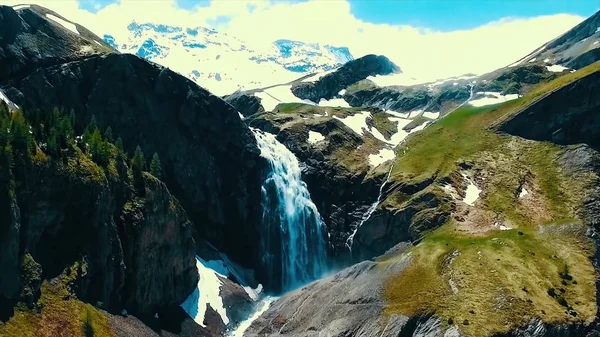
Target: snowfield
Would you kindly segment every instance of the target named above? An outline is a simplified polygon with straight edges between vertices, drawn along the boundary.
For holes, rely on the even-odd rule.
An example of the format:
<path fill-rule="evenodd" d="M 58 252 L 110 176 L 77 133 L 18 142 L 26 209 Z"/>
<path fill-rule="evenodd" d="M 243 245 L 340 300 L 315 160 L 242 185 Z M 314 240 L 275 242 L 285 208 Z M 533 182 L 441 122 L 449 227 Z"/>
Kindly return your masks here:
<path fill-rule="evenodd" d="M 483 97 L 471 100 L 467 103 L 476 107 L 480 107 L 488 105 L 498 104 L 519 98 L 519 94 L 513 94 L 503 95 L 499 92 L 478 92 L 473 96 L 483 95 Z"/>

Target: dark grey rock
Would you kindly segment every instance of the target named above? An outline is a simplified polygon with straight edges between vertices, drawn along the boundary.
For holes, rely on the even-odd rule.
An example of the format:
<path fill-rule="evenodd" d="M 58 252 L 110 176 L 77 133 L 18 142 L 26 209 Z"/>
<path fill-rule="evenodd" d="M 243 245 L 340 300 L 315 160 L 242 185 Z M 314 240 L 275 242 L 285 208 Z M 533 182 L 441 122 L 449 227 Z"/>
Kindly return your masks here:
<path fill-rule="evenodd" d="M 337 95 L 339 91 L 354 83 L 367 78 L 368 76 L 385 75 L 397 72 L 401 72 L 400 68 L 394 64 L 384 56 L 379 56 L 370 54 L 348 62 L 334 72 L 326 75 L 315 82 L 301 82 L 293 85 L 291 89 L 292 93 L 297 97 L 310 100 L 314 102 L 319 102 L 321 98 L 328 100 L 333 98 Z"/>

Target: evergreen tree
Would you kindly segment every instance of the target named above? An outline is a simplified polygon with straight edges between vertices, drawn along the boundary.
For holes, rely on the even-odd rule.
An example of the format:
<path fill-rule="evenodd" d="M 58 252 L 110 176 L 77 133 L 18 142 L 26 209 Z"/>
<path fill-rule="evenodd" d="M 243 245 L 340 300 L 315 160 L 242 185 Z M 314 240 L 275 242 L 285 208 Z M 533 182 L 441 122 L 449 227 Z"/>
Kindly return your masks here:
<path fill-rule="evenodd" d="M 124 153 L 123 142 L 121 137 L 118 137 L 115 144 L 116 147 L 120 153 Z"/>
<path fill-rule="evenodd" d="M 144 189 L 143 171 L 145 170 L 145 159 L 140 147 L 137 146 L 131 163 L 133 178 L 134 187 L 136 188 L 138 192 L 143 193 Z"/>
<path fill-rule="evenodd" d="M 112 143 L 113 141 L 113 139 L 112 130 L 110 126 L 106 129 L 104 136 L 107 141 Z"/>
<path fill-rule="evenodd" d="M 91 140 L 92 131 L 91 131 L 87 128 L 86 127 L 82 136 L 82 140 L 81 147 L 82 151 L 87 152 L 89 148 L 89 144 Z"/>
<path fill-rule="evenodd" d="M 88 123 L 87 129 L 91 132 L 98 128 L 96 120 L 94 115 L 92 115 L 92 117 L 89 124 Z"/>
<path fill-rule="evenodd" d="M 150 170 L 151 174 L 160 179 L 162 178 L 162 169 L 158 154 L 156 153 L 155 152 L 152 158 L 150 166 Z"/>
<path fill-rule="evenodd" d="M 139 145 L 136 148 L 133 159 L 132 160 L 132 169 L 140 173 L 145 170 L 146 165 L 144 156 Z"/>
<path fill-rule="evenodd" d="M 55 133 L 53 129 L 47 139 L 46 146 L 47 152 L 52 156 L 58 156 L 60 152 L 59 149 L 60 149 L 59 145 L 57 141 L 56 132 Z"/>
<path fill-rule="evenodd" d="M 101 134 L 99 130 L 95 129 L 92 134 L 90 138 L 89 148 L 89 152 L 92 156 L 92 160 L 99 164 L 103 165 L 108 163 L 109 155 L 109 144 L 103 139 Z"/>
<path fill-rule="evenodd" d="M 31 154 L 35 149 L 35 142 L 31 133 L 30 132 L 30 128 L 24 117 L 23 113 L 19 110 L 12 113 L 12 123 L 11 128 L 12 142 L 13 150 L 25 159 L 29 159 Z"/>

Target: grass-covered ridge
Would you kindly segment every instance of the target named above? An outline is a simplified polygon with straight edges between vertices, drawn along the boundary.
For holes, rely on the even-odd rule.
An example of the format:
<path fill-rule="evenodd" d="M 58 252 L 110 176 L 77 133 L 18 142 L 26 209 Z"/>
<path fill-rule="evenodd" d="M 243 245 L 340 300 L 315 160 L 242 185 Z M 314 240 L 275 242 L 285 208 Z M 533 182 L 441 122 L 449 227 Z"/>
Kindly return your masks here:
<path fill-rule="evenodd" d="M 528 323 L 535 318 L 554 324 L 568 323 L 589 324 L 596 318 L 596 272 L 591 261 L 596 248 L 586 234 L 587 227 L 578 217 L 577 211 L 587 187 L 587 177 L 571 177 L 564 173 L 558 160 L 566 148 L 549 143 L 533 141 L 498 133 L 493 129 L 498 122 L 522 109 L 548 93 L 600 69 L 600 61 L 585 68 L 539 85 L 523 98 L 503 104 L 478 108 L 465 105 L 411 138 L 399 149 L 390 180 L 406 183 L 415 183 L 434 178 L 429 189 L 442 187 L 467 170 L 482 191 L 474 206 L 468 206 L 459 200 L 453 217 L 441 227 L 425 236 L 420 244 L 410 250 L 413 262 L 405 271 L 386 279 L 385 296 L 388 303 L 386 314 L 400 313 L 408 315 L 435 314 L 447 324 L 456 325 L 465 334 L 471 336 L 491 336 Z M 406 199 L 394 193 L 383 204 L 396 204 Z M 528 196 L 519 196 L 522 189 L 527 189 Z M 500 231 L 498 224 L 508 227 Z"/>
<path fill-rule="evenodd" d="M 21 336 L 26 337 L 51 336 L 79 336 L 110 337 L 114 336 L 107 314 L 91 305 L 79 301 L 72 295 L 71 284 L 77 275 L 85 269 L 85 262 L 78 262 L 67 268 L 64 273 L 52 280 L 44 281 L 41 287 L 41 296 L 34 308 L 30 309 L 23 305 L 17 306 L 13 317 L 6 323 L 0 323 L 0 336 L 5 337 Z"/>

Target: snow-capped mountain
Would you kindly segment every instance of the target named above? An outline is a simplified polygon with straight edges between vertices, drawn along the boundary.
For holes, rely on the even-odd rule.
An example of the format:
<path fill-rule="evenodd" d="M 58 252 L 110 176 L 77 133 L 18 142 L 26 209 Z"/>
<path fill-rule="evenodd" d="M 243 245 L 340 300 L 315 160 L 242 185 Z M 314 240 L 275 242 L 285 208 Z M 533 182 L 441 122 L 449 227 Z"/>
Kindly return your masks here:
<path fill-rule="evenodd" d="M 172 69 L 192 79 L 202 86 L 219 95 L 229 94 L 239 89 L 248 89 L 291 81 L 309 73 L 330 70 L 354 59 L 347 48 L 288 40 L 279 40 L 263 45 L 251 45 L 234 37 L 216 30 L 204 27 L 188 28 L 149 23 L 132 22 L 127 28 L 127 34 L 119 37 L 104 34 L 104 41 L 120 51 L 134 54 Z"/>

